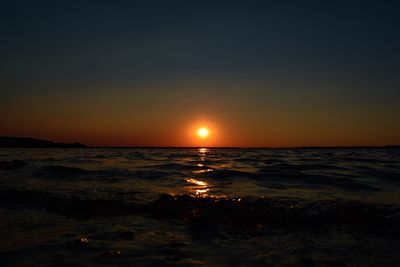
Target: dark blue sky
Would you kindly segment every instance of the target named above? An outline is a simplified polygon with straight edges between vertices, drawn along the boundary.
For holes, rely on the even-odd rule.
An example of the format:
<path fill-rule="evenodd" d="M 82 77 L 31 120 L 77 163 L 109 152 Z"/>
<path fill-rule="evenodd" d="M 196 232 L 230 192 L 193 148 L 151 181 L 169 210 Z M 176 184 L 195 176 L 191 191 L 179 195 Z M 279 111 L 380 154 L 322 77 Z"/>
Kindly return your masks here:
<path fill-rule="evenodd" d="M 355 144 L 359 135 L 371 129 L 370 138 L 361 139 L 360 144 L 375 144 L 399 142 L 400 126 L 398 100 L 400 96 L 400 4 L 396 1 L 0 1 L 1 42 L 0 47 L 0 110 L 3 115 L 0 122 L 0 134 L 41 135 L 52 138 L 71 139 L 76 136 L 94 137 L 89 128 L 82 133 L 73 129 L 93 123 L 96 114 L 117 121 L 118 132 L 124 132 L 127 141 L 131 133 L 158 138 L 163 134 L 150 126 L 161 119 L 186 122 L 190 119 L 177 116 L 184 110 L 196 103 L 192 110 L 186 111 L 195 117 L 218 122 L 225 121 L 224 129 L 246 128 L 255 129 L 240 132 L 229 143 L 257 145 L 280 144 Z M 67 120 L 68 127 L 62 131 L 53 129 L 61 125 L 54 120 Z M 113 125 L 106 122 L 96 124 L 99 129 L 109 129 Z M 64 102 L 79 98 L 73 109 Z M 43 131 L 31 130 L 40 119 Z M 145 116 L 148 123 L 134 120 L 138 116 Z M 256 142 L 238 142 L 238 138 L 258 140 Z M 107 130 L 105 136 L 119 136 L 114 132 Z M 166 99 L 176 105 L 165 113 L 169 106 Z M 142 143 L 151 144 L 154 140 L 150 138 Z M 131 99 L 135 106 L 131 108 L 127 99 Z M 130 119 L 135 126 L 127 126 Z M 81 120 L 79 114 L 85 114 Z M 128 113 L 133 117 L 124 117 Z"/>

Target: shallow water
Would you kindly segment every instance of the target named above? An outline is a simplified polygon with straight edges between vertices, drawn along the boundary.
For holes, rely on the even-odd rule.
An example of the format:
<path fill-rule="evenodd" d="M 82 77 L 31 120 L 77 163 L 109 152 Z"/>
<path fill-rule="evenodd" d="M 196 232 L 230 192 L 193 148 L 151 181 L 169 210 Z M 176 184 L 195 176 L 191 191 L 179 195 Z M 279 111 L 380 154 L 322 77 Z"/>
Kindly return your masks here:
<path fill-rule="evenodd" d="M 1 266 L 271 266 L 397 266 L 400 262 L 399 252 L 400 190 L 400 150 L 392 149 L 151 149 L 0 149 L 1 231 L 0 253 Z"/>

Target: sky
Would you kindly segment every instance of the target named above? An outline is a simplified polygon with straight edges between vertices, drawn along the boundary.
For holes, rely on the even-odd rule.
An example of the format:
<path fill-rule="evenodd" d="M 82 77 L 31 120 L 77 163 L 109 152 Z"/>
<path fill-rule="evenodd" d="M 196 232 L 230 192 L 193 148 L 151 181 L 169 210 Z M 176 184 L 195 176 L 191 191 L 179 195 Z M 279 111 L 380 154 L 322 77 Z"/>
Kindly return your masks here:
<path fill-rule="evenodd" d="M 65 142 L 79 142 L 94 146 L 224 146 L 257 147 L 378 145 L 400 144 L 400 3 L 396 1 L 217 1 L 117 1 L 62 1 L 44 1 L 0 0 L 0 135 L 33 137 Z M 195 136 L 196 129 L 203 126 L 210 128 L 210 136 L 204 140 Z"/>

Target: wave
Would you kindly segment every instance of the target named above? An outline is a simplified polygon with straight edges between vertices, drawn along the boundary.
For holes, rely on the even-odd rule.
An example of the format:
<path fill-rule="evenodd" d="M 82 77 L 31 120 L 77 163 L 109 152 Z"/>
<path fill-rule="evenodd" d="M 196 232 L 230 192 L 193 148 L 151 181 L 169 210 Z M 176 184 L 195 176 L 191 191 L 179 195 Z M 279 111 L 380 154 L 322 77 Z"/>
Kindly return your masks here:
<path fill-rule="evenodd" d="M 269 165 L 267 166 L 269 167 L 261 168 L 260 171 L 268 171 L 272 169 L 278 170 L 291 171 L 298 171 L 319 170 L 348 170 L 348 168 L 337 164 L 325 164 L 321 163 L 307 164 L 304 163 L 300 164 L 291 164 L 284 162 L 278 162 L 280 163 L 276 163 Z"/>
<path fill-rule="evenodd" d="M 20 160 L 6 160 L 4 161 L 0 161 L 0 170 L 9 170 L 20 169 L 28 165 L 28 163 L 24 161 Z"/>
<path fill-rule="evenodd" d="M 61 165 L 50 165 L 46 166 L 43 166 L 33 172 L 34 176 L 40 178 L 48 178 L 69 179 L 82 180 L 86 179 L 101 180 L 131 179 L 161 179 L 169 176 L 170 174 L 166 172 L 154 170 L 132 170 L 116 168 L 112 169 L 104 170 L 89 170 L 81 168 L 65 166 Z"/>
<path fill-rule="evenodd" d="M 82 158 L 73 157 L 69 158 L 63 159 L 64 162 L 71 163 L 83 164 L 86 163 L 98 164 L 102 162 L 102 161 L 97 160 L 88 158 Z"/>
<path fill-rule="evenodd" d="M 117 168 L 104 170 L 89 170 L 81 168 L 58 165 L 51 165 L 43 166 L 33 172 L 35 177 L 44 178 L 84 180 L 90 179 L 95 180 L 143 179 L 153 180 L 162 179 L 178 175 L 187 175 L 209 179 L 216 181 L 224 181 L 237 179 L 248 180 L 255 180 L 259 182 L 258 185 L 262 184 L 266 187 L 270 187 L 270 182 L 278 183 L 295 184 L 305 188 L 312 188 L 328 186 L 350 191 L 379 191 L 380 189 L 370 184 L 363 183 L 362 181 L 353 179 L 349 176 L 343 175 L 339 177 L 335 175 L 306 173 L 301 171 L 296 171 L 279 168 L 263 168 L 256 172 L 251 172 L 232 169 L 214 169 L 189 165 L 177 164 L 160 164 L 149 166 L 143 169 L 128 170 L 128 169 Z M 398 180 L 396 176 L 389 176 L 380 178 L 384 179 Z M 376 174 L 383 175 L 380 171 Z"/>
<path fill-rule="evenodd" d="M 206 178 L 215 179 L 242 179 L 240 178 L 247 179 L 251 179 L 255 177 L 258 177 L 258 174 L 256 173 L 249 172 L 236 170 L 232 169 L 215 169 L 215 170 L 207 172 L 202 173 L 202 176 Z"/>
<path fill-rule="evenodd" d="M 93 200 L 69 197 L 48 193 L 11 188 L 1 192 L 0 200 L 3 204 L 12 205 L 21 205 L 35 207 L 44 207 L 50 212 L 81 219 L 87 219 L 102 216 L 116 216 L 138 214 L 147 214 L 152 217 L 161 220 L 177 220 L 188 225 L 193 230 L 202 231 L 219 227 L 244 227 L 248 229 L 260 230 L 271 226 L 297 229 L 301 228 L 313 230 L 331 225 L 341 225 L 354 228 L 358 231 L 379 232 L 395 235 L 400 235 L 400 205 L 387 205 L 372 203 L 364 203 L 352 201 L 330 200 L 310 202 L 299 199 L 265 198 L 196 197 L 188 195 L 173 196 L 165 194 L 160 196 L 157 200 L 142 204 L 136 203 L 130 203 L 114 199 L 99 199 Z"/>
<path fill-rule="evenodd" d="M 195 165 L 191 165 L 175 163 L 165 163 L 161 164 L 151 165 L 146 168 L 148 168 L 160 170 L 177 171 L 191 171 L 198 170 L 199 168 L 199 166 Z"/>
<path fill-rule="evenodd" d="M 369 184 L 363 183 L 350 178 L 343 175 L 339 178 L 331 176 L 324 174 L 315 174 L 300 172 L 277 170 L 264 170 L 264 173 L 255 178 L 260 181 L 273 181 L 283 183 L 292 183 L 299 184 L 303 187 L 315 188 L 315 186 L 326 186 L 335 187 L 346 190 L 351 191 L 379 191 L 380 189 Z"/>
<path fill-rule="evenodd" d="M 45 166 L 41 167 L 37 170 L 34 172 L 35 176 L 45 177 L 52 178 L 78 178 L 85 175 L 92 173 L 91 171 L 75 167 L 69 167 L 58 165 L 52 165 L 50 166 Z"/>
<path fill-rule="evenodd" d="M 375 170 L 372 169 L 368 170 L 357 170 L 356 173 L 357 173 L 361 176 L 365 176 L 374 178 L 380 180 L 398 183 L 400 183 L 400 173 L 399 171 L 389 170 Z"/>

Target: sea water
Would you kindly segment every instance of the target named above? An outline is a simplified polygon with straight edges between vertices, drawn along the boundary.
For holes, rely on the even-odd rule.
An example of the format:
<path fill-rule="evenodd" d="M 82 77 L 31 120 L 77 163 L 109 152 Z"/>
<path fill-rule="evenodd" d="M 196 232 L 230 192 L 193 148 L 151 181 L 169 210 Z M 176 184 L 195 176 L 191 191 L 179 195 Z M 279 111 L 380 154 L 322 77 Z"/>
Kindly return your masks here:
<path fill-rule="evenodd" d="M 161 148 L 111 149 L 0 149 L 0 260 L 1 266 L 314 266 L 397 266 L 400 262 L 400 238 L 400 149 L 274 149 Z"/>

